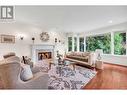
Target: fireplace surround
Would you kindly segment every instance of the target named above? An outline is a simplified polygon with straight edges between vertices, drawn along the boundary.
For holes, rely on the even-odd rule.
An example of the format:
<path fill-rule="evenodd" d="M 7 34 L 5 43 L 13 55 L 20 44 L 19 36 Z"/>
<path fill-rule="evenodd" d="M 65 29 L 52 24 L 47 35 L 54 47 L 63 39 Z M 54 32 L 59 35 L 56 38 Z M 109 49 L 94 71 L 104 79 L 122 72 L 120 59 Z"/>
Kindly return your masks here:
<path fill-rule="evenodd" d="M 46 59 L 53 59 L 54 57 L 54 50 L 55 46 L 53 45 L 32 45 L 32 60 L 34 63 L 38 63 L 38 62 L 43 60 Z"/>

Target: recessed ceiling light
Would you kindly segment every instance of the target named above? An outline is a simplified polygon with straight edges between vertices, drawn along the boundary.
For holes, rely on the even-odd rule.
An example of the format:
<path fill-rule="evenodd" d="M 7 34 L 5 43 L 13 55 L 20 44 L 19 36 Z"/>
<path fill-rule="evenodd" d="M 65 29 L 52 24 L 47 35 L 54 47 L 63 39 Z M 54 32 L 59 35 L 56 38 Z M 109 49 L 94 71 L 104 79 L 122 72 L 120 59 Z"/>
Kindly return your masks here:
<path fill-rule="evenodd" d="M 110 19 L 109 23 L 113 23 L 112 19 L 111 21 Z"/>

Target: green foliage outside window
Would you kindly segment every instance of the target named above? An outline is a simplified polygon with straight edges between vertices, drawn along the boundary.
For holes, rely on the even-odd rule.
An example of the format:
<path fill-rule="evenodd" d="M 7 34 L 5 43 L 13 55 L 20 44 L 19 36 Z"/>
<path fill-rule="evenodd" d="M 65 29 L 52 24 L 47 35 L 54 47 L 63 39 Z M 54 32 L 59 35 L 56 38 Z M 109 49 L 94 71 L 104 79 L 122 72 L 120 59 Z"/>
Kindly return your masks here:
<path fill-rule="evenodd" d="M 84 52 L 84 37 L 80 37 L 82 38 L 79 38 L 79 48 L 81 52 Z"/>
<path fill-rule="evenodd" d="M 78 38 L 74 37 L 74 51 L 77 51 L 77 39 Z"/>
<path fill-rule="evenodd" d="M 68 51 L 72 51 L 72 37 L 68 37 Z"/>
<path fill-rule="evenodd" d="M 124 46 L 126 45 L 126 33 L 123 33 L 117 32 L 115 33 L 114 34 L 114 54 L 121 55 L 125 55 L 126 54 L 126 50 Z"/>
<path fill-rule="evenodd" d="M 95 51 L 97 49 L 103 49 L 103 53 L 106 54 L 110 54 L 111 52 L 111 34 L 110 33 L 106 33 L 108 34 L 100 35 L 96 36 L 86 37 L 86 50 L 89 51 Z"/>

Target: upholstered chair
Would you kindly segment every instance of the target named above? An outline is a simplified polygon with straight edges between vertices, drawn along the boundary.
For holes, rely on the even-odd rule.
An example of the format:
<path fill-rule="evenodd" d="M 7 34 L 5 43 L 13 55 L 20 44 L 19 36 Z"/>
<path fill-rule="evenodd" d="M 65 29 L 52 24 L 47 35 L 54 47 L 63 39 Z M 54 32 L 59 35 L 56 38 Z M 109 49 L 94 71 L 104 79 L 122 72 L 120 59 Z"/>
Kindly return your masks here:
<path fill-rule="evenodd" d="M 7 62 L 16 62 L 20 63 L 20 58 L 17 56 L 13 56 L 3 59 Z"/>
<path fill-rule="evenodd" d="M 5 90 L 6 89 L 48 89 L 48 74 L 40 72 L 37 73 L 32 76 L 34 77 L 27 81 L 22 81 L 20 78 L 21 67 L 19 63 L 18 62 L 14 62 L 10 61 L 11 62 L 5 63 L 0 64 L 0 76 Z"/>

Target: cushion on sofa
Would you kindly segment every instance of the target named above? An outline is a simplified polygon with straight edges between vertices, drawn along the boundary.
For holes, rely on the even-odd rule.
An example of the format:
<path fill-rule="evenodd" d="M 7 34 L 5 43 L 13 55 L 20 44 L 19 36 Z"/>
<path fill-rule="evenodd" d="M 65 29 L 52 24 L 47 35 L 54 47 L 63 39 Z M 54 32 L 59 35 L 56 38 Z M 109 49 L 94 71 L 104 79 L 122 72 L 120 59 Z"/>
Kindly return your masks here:
<path fill-rule="evenodd" d="M 78 52 L 74 54 L 77 56 L 82 56 L 82 53 Z"/>
<path fill-rule="evenodd" d="M 69 56 L 66 58 L 69 58 L 81 61 L 88 62 L 88 57 L 84 57 L 74 56 Z"/>
<path fill-rule="evenodd" d="M 86 52 L 82 53 L 82 56 L 84 57 L 89 56 L 90 52 Z"/>

